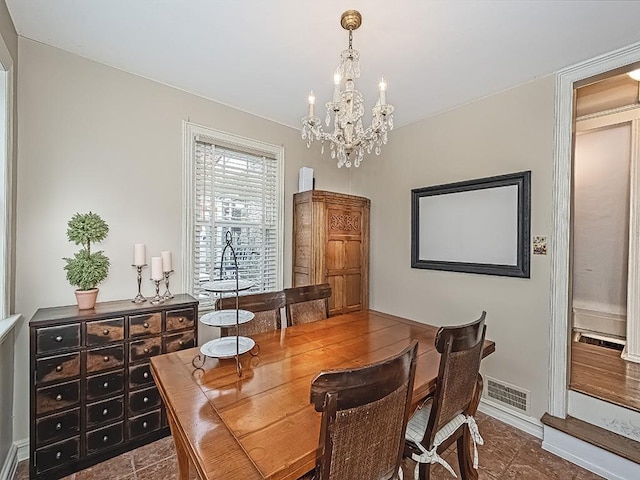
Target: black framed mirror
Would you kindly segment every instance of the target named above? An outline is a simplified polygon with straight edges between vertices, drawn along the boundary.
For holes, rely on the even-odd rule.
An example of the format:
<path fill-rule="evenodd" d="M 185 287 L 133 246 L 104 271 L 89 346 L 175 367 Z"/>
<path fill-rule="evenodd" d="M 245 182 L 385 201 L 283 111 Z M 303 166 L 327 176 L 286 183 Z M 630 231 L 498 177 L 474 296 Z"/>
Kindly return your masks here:
<path fill-rule="evenodd" d="M 411 268 L 417 268 L 530 278 L 530 241 L 531 171 L 516 173 L 413 189 L 411 212 Z"/>

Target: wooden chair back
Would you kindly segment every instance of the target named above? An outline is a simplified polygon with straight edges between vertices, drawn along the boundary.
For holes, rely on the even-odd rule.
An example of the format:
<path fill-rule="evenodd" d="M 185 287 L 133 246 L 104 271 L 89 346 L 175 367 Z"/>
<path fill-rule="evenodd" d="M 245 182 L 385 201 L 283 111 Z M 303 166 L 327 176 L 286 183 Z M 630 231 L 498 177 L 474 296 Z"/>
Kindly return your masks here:
<path fill-rule="evenodd" d="M 306 323 L 328 318 L 329 314 L 328 300 L 331 296 L 332 292 L 330 284 L 326 283 L 324 284 L 311 285 L 289 288 L 284 290 L 286 298 L 286 309 L 287 325 L 289 326 Z"/>
<path fill-rule="evenodd" d="M 239 335 L 245 336 L 249 336 L 260 333 L 277 330 L 281 329 L 281 310 L 285 305 L 285 296 L 283 291 L 268 292 L 245 295 L 238 296 L 238 308 L 255 313 L 254 319 L 246 323 L 239 325 Z M 236 309 L 236 296 L 219 298 L 215 304 L 216 310 L 229 309 Z M 235 335 L 235 327 L 223 327 L 221 330 L 221 336 Z"/>
<path fill-rule="evenodd" d="M 418 342 L 414 339 L 410 346 L 391 358 L 359 368 L 322 372 L 313 380 L 311 387 L 311 401 L 317 411 L 322 412 L 321 428 L 314 480 L 332 480 L 395 479 L 401 464 L 404 445 L 404 437 L 410 410 L 416 363 Z"/>
<path fill-rule="evenodd" d="M 477 407 L 477 386 L 479 379 L 479 371 L 486 328 L 484 321 L 487 314 L 483 311 L 479 319 L 471 323 L 459 326 L 441 327 L 436 334 L 435 343 L 436 349 L 441 355 L 437 380 L 431 412 L 422 444 L 428 449 L 432 448 L 435 435 L 444 426 L 459 414 L 474 415 Z"/>

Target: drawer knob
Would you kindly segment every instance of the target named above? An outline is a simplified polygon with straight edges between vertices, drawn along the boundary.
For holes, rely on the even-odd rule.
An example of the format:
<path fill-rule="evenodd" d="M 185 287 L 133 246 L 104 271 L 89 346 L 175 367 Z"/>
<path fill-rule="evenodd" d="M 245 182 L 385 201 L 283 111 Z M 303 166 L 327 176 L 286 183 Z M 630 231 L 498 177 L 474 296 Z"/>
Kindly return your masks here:
<path fill-rule="evenodd" d="M 179 343 L 180 346 L 183 346 L 184 345 L 184 341 L 182 340 L 180 340 Z"/>
<path fill-rule="evenodd" d="M 109 382 L 104 382 L 103 387 L 104 389 L 108 389 L 109 387 Z"/>
<path fill-rule="evenodd" d="M 62 456 L 62 452 L 58 451 L 55 456 L 56 460 L 60 460 Z"/>
<path fill-rule="evenodd" d="M 150 350 L 148 349 L 150 348 L 144 348 L 144 353 L 147 354 L 148 354 Z"/>
<path fill-rule="evenodd" d="M 109 357 L 108 356 L 104 356 L 103 359 L 104 362 L 108 362 L 109 361 Z"/>
<path fill-rule="evenodd" d="M 146 421 L 142 423 L 142 426 L 145 430 L 148 426 L 148 423 Z"/>
<path fill-rule="evenodd" d="M 109 439 L 109 438 L 106 434 L 102 439 L 103 443 L 107 443 Z"/>
<path fill-rule="evenodd" d="M 178 319 L 179 323 L 183 323 L 185 319 L 183 318 L 185 317 L 179 317 Z"/>
<path fill-rule="evenodd" d="M 58 431 L 61 430 L 62 426 L 62 425 L 60 422 L 55 425 L 55 429 Z"/>
<path fill-rule="evenodd" d="M 56 401 L 61 401 L 63 397 L 62 398 L 62 394 L 57 394 L 55 398 L 56 398 Z"/>
<path fill-rule="evenodd" d="M 146 372 L 146 370 L 143 374 L 143 378 L 148 379 L 149 377 L 149 372 Z"/>
<path fill-rule="evenodd" d="M 58 372 L 61 372 L 63 370 L 63 366 L 61 365 L 57 365 L 55 369 L 57 373 Z"/>
<path fill-rule="evenodd" d="M 143 325 L 144 328 L 149 328 L 149 324 L 148 322 L 144 322 Z"/>
<path fill-rule="evenodd" d="M 105 335 L 105 336 L 109 334 L 109 330 L 108 329 L 104 329 L 103 331 L 103 335 Z"/>
<path fill-rule="evenodd" d="M 149 402 L 149 398 L 145 396 L 143 399 L 143 403 L 147 403 Z"/>
<path fill-rule="evenodd" d="M 59 335 L 55 337 L 55 341 L 59 343 L 63 341 L 63 337 Z"/>
<path fill-rule="evenodd" d="M 108 409 L 106 408 L 104 409 L 103 410 L 102 415 L 105 416 L 109 415 L 108 414 Z"/>

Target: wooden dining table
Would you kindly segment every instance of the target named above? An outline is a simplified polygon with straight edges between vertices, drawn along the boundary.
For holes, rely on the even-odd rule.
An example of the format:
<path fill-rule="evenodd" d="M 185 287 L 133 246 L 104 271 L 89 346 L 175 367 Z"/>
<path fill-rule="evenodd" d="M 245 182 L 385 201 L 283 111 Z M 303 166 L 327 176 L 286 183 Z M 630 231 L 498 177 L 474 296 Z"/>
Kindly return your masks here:
<path fill-rule="evenodd" d="M 310 384 L 320 371 L 367 365 L 401 352 L 415 337 L 419 342 L 418 358 L 412 399 L 415 405 L 434 391 L 440 356 L 433 346 L 437 327 L 374 311 L 362 311 L 332 317 L 328 319 L 252 336 L 260 350 L 256 357 L 248 353 L 241 356 L 242 376 L 238 376 L 235 359 L 207 358 L 202 368 L 195 368 L 191 361 L 200 353 L 198 347 L 151 358 L 152 373 L 164 403 L 176 449 L 180 480 L 188 480 L 190 468 L 203 480 L 296 479 L 315 467 L 321 417 L 310 402 Z M 485 341 L 483 357 L 496 350 L 493 341 Z"/>

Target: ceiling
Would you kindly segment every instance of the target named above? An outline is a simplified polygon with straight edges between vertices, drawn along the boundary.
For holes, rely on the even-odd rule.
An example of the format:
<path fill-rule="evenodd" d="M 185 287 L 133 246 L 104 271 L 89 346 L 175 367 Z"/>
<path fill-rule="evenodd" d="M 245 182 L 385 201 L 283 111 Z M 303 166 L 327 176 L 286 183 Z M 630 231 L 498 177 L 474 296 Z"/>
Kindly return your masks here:
<path fill-rule="evenodd" d="M 305 112 L 309 89 L 316 93 L 318 114 L 324 116 L 323 104 L 331 98 L 333 74 L 341 51 L 347 47 L 348 35 L 338 24 L 343 11 L 354 8 L 362 12 L 363 24 L 354 34 L 354 48 L 360 51 L 362 74 L 356 85 L 364 93 L 366 110 L 370 110 L 377 96 L 376 86 L 382 73 L 388 82 L 387 101 L 395 106 L 395 124 L 401 126 L 540 77 L 598 55 L 640 41 L 640 1 L 557 1 L 369 0 L 187 0 L 27 0 L 5 0 L 19 35 L 205 97 L 298 129 Z"/>

